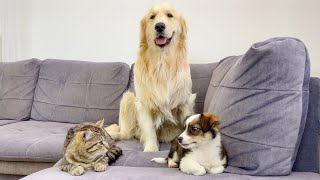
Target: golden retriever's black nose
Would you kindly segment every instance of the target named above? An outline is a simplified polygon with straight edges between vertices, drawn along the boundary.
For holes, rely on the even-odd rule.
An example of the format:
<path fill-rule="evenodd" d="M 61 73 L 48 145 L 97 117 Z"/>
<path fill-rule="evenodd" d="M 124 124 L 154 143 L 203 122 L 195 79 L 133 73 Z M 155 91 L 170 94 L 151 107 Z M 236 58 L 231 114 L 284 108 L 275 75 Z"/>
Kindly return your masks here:
<path fill-rule="evenodd" d="M 160 22 L 155 25 L 155 30 L 160 33 L 161 31 L 162 33 L 165 29 L 166 28 L 164 23 Z"/>
<path fill-rule="evenodd" d="M 178 137 L 178 142 L 181 143 L 183 139 L 183 137 Z"/>

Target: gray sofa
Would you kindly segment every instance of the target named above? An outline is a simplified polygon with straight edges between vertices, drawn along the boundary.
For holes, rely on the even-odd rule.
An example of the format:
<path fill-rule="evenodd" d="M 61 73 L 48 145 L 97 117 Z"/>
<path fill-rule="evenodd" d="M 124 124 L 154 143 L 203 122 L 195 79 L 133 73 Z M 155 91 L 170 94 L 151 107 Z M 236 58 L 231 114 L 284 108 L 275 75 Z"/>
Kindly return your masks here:
<path fill-rule="evenodd" d="M 116 142 L 123 150 L 123 154 L 107 171 L 100 173 L 89 171 L 79 177 L 72 177 L 67 173 L 60 171 L 58 161 L 62 158 L 63 143 L 67 130 L 77 123 L 88 121 L 95 121 L 103 117 L 106 119 L 105 126 L 118 122 L 119 103 L 123 93 L 129 89 L 133 90 L 133 78 L 132 69 L 126 63 L 99 63 L 80 61 L 73 61 L 49 59 L 42 61 L 35 59 L 16 62 L 0 64 L 0 179 L 17 179 L 22 177 L 27 180 L 32 179 L 192 179 L 196 177 L 185 174 L 176 169 L 170 169 L 163 165 L 150 162 L 153 157 L 163 157 L 167 155 L 170 144 L 161 144 L 160 151 L 152 153 L 144 153 L 142 147 L 137 140 L 122 141 Z M 260 179 L 319 179 L 320 166 L 320 79 L 311 77 L 309 88 L 309 102 L 306 121 L 301 141 L 299 144 L 292 171 L 288 176 L 254 176 L 226 173 L 215 175 L 208 174 L 196 178 L 201 179 Z M 214 71 L 220 63 L 212 63 L 208 64 L 191 64 L 191 73 L 193 84 L 193 92 L 197 94 L 195 109 L 196 114 L 203 111 L 208 88 Z"/>

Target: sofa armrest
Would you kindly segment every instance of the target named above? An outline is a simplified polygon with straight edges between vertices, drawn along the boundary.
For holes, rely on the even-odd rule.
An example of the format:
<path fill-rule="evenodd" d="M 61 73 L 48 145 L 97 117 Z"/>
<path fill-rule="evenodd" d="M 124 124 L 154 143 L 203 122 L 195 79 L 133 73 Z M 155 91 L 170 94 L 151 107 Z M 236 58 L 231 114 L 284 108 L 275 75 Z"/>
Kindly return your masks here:
<path fill-rule="evenodd" d="M 313 77 L 310 79 L 309 90 L 309 101 L 307 118 L 303 136 L 301 142 L 293 169 L 293 171 L 315 172 L 320 173 L 320 79 Z"/>

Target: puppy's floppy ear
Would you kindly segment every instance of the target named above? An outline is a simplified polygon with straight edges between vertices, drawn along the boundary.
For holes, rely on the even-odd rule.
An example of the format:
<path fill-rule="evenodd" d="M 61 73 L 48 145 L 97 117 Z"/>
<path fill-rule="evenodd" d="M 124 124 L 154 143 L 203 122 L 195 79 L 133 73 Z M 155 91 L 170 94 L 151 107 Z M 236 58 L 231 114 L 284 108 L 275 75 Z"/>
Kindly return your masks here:
<path fill-rule="evenodd" d="M 210 130 L 216 126 L 218 126 L 220 124 L 219 119 L 217 116 L 211 113 L 210 113 L 204 112 L 206 113 L 202 113 L 200 119 L 200 125 L 203 131 L 206 132 Z"/>

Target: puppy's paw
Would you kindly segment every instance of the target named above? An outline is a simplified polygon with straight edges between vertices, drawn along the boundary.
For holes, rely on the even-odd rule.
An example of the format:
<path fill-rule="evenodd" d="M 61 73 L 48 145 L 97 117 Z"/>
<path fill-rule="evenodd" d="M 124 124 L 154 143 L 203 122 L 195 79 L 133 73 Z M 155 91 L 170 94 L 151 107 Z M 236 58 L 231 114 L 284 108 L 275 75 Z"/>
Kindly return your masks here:
<path fill-rule="evenodd" d="M 158 147 L 157 143 L 146 143 L 144 148 L 144 152 L 158 152 L 159 151 L 159 147 Z"/>
<path fill-rule="evenodd" d="M 223 173 L 224 169 L 225 169 L 224 166 L 214 166 L 216 167 L 212 167 L 209 172 L 213 174 L 216 174 Z"/>
<path fill-rule="evenodd" d="M 96 163 L 94 166 L 94 170 L 98 172 L 102 172 L 106 170 L 107 166 L 106 164 L 102 163 Z"/>
<path fill-rule="evenodd" d="M 169 168 L 178 168 L 179 167 L 177 163 L 173 162 L 169 162 L 168 165 Z"/>
<path fill-rule="evenodd" d="M 70 173 L 71 175 L 75 176 L 79 176 L 83 174 L 85 170 L 83 167 L 79 166 L 77 166 L 77 167 L 71 170 Z"/>
<path fill-rule="evenodd" d="M 170 158 L 168 158 L 168 167 L 171 168 L 178 168 L 179 166 L 177 163 Z"/>
<path fill-rule="evenodd" d="M 180 165 L 180 169 L 181 171 L 186 173 L 189 174 L 196 175 L 198 176 L 206 174 L 206 171 L 204 167 L 199 165 L 195 166 L 190 164 L 191 165 L 183 166 L 185 165 Z"/>

